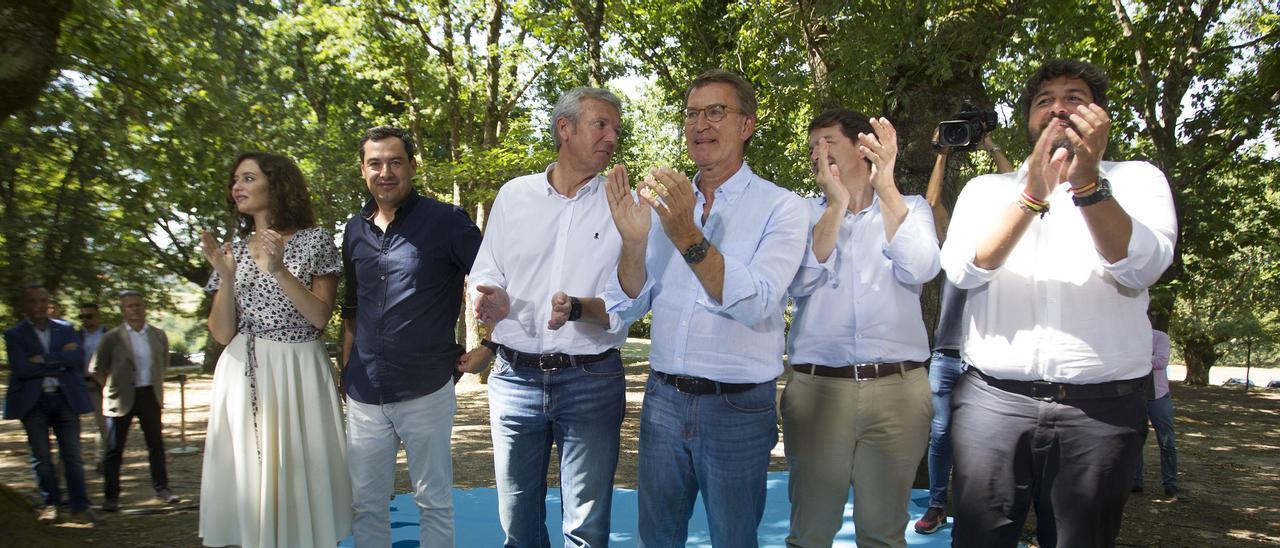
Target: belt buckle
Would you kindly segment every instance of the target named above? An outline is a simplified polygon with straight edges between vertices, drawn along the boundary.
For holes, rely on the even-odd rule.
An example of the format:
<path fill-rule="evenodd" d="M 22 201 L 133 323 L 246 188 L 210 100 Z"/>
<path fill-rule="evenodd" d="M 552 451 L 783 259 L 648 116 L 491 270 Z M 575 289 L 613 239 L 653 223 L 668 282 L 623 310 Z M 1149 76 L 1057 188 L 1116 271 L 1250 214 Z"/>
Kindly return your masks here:
<path fill-rule="evenodd" d="M 874 362 L 866 362 L 862 363 L 858 363 L 852 364 L 853 370 L 853 379 L 857 382 L 863 382 L 877 379 L 879 375 L 879 371 L 878 364 Z M 864 377 L 860 375 L 860 368 L 870 366 L 874 371 L 874 376 Z"/>
<path fill-rule="evenodd" d="M 566 367 L 564 362 L 567 361 L 558 354 L 539 354 L 537 361 L 539 369 L 543 371 L 557 371 Z"/>
<path fill-rule="evenodd" d="M 1032 392 L 1031 397 L 1040 401 L 1049 402 L 1060 401 L 1066 399 L 1066 386 L 1045 381 L 1031 381 Z"/>

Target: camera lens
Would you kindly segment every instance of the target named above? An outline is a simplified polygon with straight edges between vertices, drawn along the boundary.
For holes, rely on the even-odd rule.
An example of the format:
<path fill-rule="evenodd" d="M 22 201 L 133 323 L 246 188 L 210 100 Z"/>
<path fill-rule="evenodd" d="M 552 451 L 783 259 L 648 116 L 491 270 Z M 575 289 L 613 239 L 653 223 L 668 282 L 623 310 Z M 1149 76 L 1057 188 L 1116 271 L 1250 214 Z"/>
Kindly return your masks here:
<path fill-rule="evenodd" d="M 938 145 L 945 147 L 962 147 L 970 144 L 973 137 L 971 129 L 966 121 L 957 120 L 944 122 L 939 125 Z"/>

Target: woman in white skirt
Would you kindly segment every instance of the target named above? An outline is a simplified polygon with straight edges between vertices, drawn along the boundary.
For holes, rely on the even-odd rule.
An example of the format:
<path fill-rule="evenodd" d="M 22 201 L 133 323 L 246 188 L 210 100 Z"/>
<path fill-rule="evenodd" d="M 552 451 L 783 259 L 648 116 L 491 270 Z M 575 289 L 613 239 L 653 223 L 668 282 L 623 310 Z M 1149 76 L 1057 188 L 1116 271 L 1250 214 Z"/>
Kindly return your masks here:
<path fill-rule="evenodd" d="M 208 324 L 212 337 L 226 346 L 216 366 L 203 463 L 199 532 L 205 545 L 256 547 L 332 546 L 350 534 L 352 506 L 341 411 L 328 357 L 320 338 L 332 312 L 342 260 L 329 234 L 315 225 L 307 188 L 300 169 L 288 158 L 269 153 L 245 153 L 236 159 L 228 186 L 228 201 L 237 209 L 241 239 L 221 247 L 207 231 L 202 236 L 202 252 L 215 271 L 205 289 L 214 293 Z"/>

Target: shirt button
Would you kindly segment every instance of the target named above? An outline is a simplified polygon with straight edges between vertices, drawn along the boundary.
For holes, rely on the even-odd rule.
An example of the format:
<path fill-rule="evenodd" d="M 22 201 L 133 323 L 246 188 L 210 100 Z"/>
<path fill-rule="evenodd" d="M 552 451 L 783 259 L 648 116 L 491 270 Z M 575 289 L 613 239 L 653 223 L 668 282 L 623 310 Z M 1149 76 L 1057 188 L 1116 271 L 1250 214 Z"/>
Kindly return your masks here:
<path fill-rule="evenodd" d="M 385 280 L 387 276 L 383 275 L 381 277 L 380 275 L 380 280 Z"/>
<path fill-rule="evenodd" d="M 682 321 L 681 324 L 681 326 L 687 326 L 687 321 Z"/>

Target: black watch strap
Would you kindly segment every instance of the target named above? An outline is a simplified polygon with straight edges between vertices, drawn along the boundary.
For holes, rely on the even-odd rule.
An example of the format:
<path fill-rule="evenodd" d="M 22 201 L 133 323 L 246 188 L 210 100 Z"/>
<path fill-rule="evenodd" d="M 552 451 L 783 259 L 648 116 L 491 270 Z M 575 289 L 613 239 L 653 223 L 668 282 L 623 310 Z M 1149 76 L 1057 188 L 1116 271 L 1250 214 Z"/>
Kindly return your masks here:
<path fill-rule="evenodd" d="M 683 251 L 682 256 L 688 264 L 696 264 L 705 259 L 711 243 L 704 237 L 699 243 L 694 244 Z"/>
<path fill-rule="evenodd" d="M 569 297 L 570 309 L 567 321 L 577 321 L 582 317 L 583 309 L 581 300 L 576 297 L 571 296 Z"/>
<path fill-rule="evenodd" d="M 500 345 L 499 344 L 488 339 L 483 339 L 480 341 L 480 345 L 488 349 L 496 355 L 498 351 Z"/>

